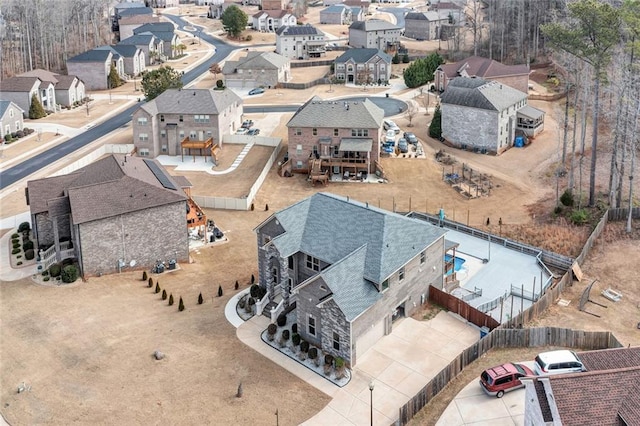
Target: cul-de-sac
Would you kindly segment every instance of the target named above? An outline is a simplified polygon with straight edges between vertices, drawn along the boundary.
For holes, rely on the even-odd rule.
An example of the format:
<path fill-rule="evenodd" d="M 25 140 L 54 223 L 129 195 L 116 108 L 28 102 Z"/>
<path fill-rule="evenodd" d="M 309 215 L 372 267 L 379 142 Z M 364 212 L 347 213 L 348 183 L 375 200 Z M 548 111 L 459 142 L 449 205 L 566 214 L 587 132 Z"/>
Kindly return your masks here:
<path fill-rule="evenodd" d="M 628 425 L 640 425 L 640 136 L 640 0 L 4 0 L 0 10 L 0 425 L 102 425 L 153 424 L 361 426 L 387 425 Z"/>

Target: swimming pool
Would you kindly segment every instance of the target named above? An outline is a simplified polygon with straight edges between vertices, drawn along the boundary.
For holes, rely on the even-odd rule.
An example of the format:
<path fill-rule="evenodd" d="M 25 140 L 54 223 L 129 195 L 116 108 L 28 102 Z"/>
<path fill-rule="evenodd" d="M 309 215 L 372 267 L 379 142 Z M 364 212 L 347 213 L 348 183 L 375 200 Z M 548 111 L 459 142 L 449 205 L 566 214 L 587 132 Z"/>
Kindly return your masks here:
<path fill-rule="evenodd" d="M 465 263 L 465 259 L 460 258 L 456 256 L 454 259 L 454 271 L 457 272 L 461 269 L 462 265 Z M 445 254 L 445 262 L 447 263 L 451 262 L 452 256 L 448 254 Z M 451 273 L 451 271 L 448 272 Z"/>

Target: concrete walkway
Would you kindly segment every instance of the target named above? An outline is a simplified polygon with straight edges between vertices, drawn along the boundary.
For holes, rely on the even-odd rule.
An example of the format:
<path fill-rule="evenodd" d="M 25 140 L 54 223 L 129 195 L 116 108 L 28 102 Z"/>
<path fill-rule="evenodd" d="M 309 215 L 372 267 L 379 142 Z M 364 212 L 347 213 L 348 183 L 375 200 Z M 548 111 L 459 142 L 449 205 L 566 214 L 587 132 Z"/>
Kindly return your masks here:
<path fill-rule="evenodd" d="M 479 339 L 479 330 L 453 314 L 442 312 L 429 321 L 417 321 L 411 318 L 405 318 L 395 323 L 392 334 L 382 338 L 359 359 L 357 366 L 353 368 L 351 381 L 341 388 L 263 342 L 260 335 L 271 322 L 265 316 L 255 316 L 244 323 L 238 316 L 234 307 L 241 294 L 230 299 L 225 309 L 225 314 L 230 323 L 237 328 L 237 337 L 244 343 L 334 399 L 327 406 L 303 425 L 370 425 L 370 401 L 373 396 L 374 418 L 374 424 L 389 424 L 398 419 L 399 409 L 421 389 L 443 368 L 447 365 L 464 349 Z M 373 380 L 374 387 L 372 396 L 368 386 Z"/>
<path fill-rule="evenodd" d="M 10 258 L 11 260 L 10 242 L 12 233 L 16 231 L 17 227 L 11 227 L 10 231 L 5 233 L 0 239 L 0 280 L 5 281 L 14 281 L 29 277 L 37 273 L 37 264 L 32 264 L 27 266 L 14 268 L 11 267 Z"/>
<path fill-rule="evenodd" d="M 180 156 L 175 156 L 161 155 L 155 158 L 164 166 L 175 167 L 175 171 L 194 171 L 205 172 L 211 175 L 221 175 L 230 173 L 237 169 L 243 160 L 247 155 L 254 144 L 254 140 L 247 143 L 229 168 L 222 170 L 213 170 L 214 164 L 205 156 L 192 156 L 190 154 L 184 162 Z"/>

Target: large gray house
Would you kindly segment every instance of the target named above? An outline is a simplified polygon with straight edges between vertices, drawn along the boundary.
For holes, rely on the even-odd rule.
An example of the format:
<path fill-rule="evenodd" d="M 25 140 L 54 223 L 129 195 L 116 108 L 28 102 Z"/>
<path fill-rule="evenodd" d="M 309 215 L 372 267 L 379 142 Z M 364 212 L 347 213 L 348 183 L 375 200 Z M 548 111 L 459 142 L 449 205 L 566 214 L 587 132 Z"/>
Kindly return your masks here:
<path fill-rule="evenodd" d="M 155 157 L 159 155 L 177 155 L 188 154 L 190 149 L 210 150 L 214 144 L 222 145 L 223 134 L 233 134 L 242 124 L 243 107 L 241 98 L 230 89 L 221 90 L 201 89 L 169 89 L 156 98 L 142 105 L 132 116 L 134 144 L 140 156 Z"/>
<path fill-rule="evenodd" d="M 334 74 L 337 79 L 348 83 L 367 84 L 384 83 L 388 82 L 391 76 L 391 65 L 392 59 L 388 54 L 378 49 L 354 48 L 348 50 L 335 60 L 334 70 Z"/>
<path fill-rule="evenodd" d="M 187 208 L 188 198 L 180 184 L 164 170 L 160 164 L 153 160 L 114 154 L 99 160 L 69 174 L 30 181 L 27 185 L 27 203 L 30 207 L 31 221 L 43 269 L 69 258 L 77 259 L 82 275 L 87 276 L 116 272 L 122 268 L 150 269 L 158 259 L 184 261 L 188 260 Z M 183 177 L 178 180 L 188 186 L 188 181 Z"/>
<path fill-rule="evenodd" d="M 353 367 L 358 359 L 383 336 L 390 333 L 394 319 L 411 315 L 427 300 L 429 286 L 443 287 L 445 243 L 445 230 L 427 223 L 327 193 L 318 193 L 271 216 L 256 228 L 258 249 L 259 284 L 267 289 L 267 296 L 279 311 L 295 304 L 298 332 L 303 339 L 321 348 L 323 352 L 342 358 Z"/>
<path fill-rule="evenodd" d="M 451 145 L 465 149 L 471 149 L 486 153 L 499 154 L 513 145 L 517 129 L 533 136 L 542 131 L 544 123 L 544 113 L 534 107 L 527 105 L 527 94 L 519 91 L 497 81 L 488 81 L 478 78 L 457 77 L 450 81 L 446 90 L 441 97 L 442 137 Z"/>
<path fill-rule="evenodd" d="M 363 21 L 355 21 L 349 27 L 349 45 L 356 48 L 374 48 L 386 51 L 390 47 L 399 45 L 402 28 L 387 21 L 379 19 L 372 19 Z"/>
<path fill-rule="evenodd" d="M 291 77 L 290 66 L 290 59 L 274 52 L 264 52 L 255 51 L 247 53 L 244 57 L 240 58 L 236 61 L 226 61 L 221 71 L 225 77 L 225 85 L 230 88 L 252 88 L 261 86 L 270 88 L 275 87 L 279 83 L 288 81 Z"/>
<path fill-rule="evenodd" d="M 125 76 L 124 65 L 124 58 L 110 48 L 98 47 L 71 58 L 67 59 L 67 70 L 69 75 L 75 75 L 85 83 L 86 90 L 105 90 L 109 88 L 108 83 L 108 77 L 112 64 L 115 68 L 117 73 L 121 76 Z"/>
<path fill-rule="evenodd" d="M 431 12 L 410 12 L 405 15 L 405 31 L 404 36 L 408 38 L 412 38 L 420 41 L 425 40 L 434 40 L 440 38 L 440 29 L 442 25 L 448 24 L 449 20 L 445 17 L 441 17 L 437 12 L 429 11 Z"/>

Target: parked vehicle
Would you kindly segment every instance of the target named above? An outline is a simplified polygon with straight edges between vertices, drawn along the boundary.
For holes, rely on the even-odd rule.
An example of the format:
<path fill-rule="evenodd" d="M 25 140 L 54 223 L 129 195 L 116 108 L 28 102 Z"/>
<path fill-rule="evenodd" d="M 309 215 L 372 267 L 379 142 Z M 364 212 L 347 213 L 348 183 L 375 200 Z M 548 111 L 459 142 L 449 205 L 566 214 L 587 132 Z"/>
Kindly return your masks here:
<path fill-rule="evenodd" d="M 395 134 L 399 134 L 400 133 L 400 129 L 396 124 L 396 123 L 391 120 L 384 120 L 383 122 L 383 126 L 385 130 L 393 130 Z"/>
<path fill-rule="evenodd" d="M 413 145 L 417 146 L 418 142 L 418 140 L 416 136 L 413 132 L 404 132 L 404 137 L 407 141 L 409 143 Z"/>
<path fill-rule="evenodd" d="M 252 95 L 261 94 L 265 92 L 265 89 L 261 87 L 259 87 L 257 88 L 252 89 L 247 93 L 250 95 Z"/>
<path fill-rule="evenodd" d="M 246 135 L 248 133 L 249 129 L 242 127 L 238 129 L 237 128 L 236 135 Z"/>
<path fill-rule="evenodd" d="M 244 128 L 250 129 L 254 124 L 253 120 L 244 120 L 241 127 Z"/>
<path fill-rule="evenodd" d="M 253 128 L 248 130 L 247 135 L 249 135 L 256 136 L 260 134 L 260 129 L 256 128 Z"/>
<path fill-rule="evenodd" d="M 536 374 L 541 375 L 562 374 L 586 371 L 586 369 L 580 359 L 573 351 L 567 350 L 557 350 L 555 351 L 549 351 L 538 354 L 535 359 L 534 370 Z"/>
<path fill-rule="evenodd" d="M 500 398 L 507 392 L 520 388 L 524 386 L 520 379 L 527 376 L 531 377 L 535 375 L 532 370 L 523 364 L 509 363 L 505 363 L 485 370 L 481 373 L 480 380 L 480 384 L 482 388 L 488 395 Z"/>
<path fill-rule="evenodd" d="M 385 136 L 384 143 L 389 143 L 393 145 L 391 146 L 395 146 L 395 132 L 392 130 L 388 130 Z"/>
<path fill-rule="evenodd" d="M 384 153 L 390 154 L 394 152 L 394 143 L 392 142 L 386 142 L 382 145 L 382 149 Z"/>
<path fill-rule="evenodd" d="M 398 148 L 401 154 L 402 153 L 407 153 L 409 150 L 407 140 L 404 138 L 400 138 L 398 141 Z"/>

